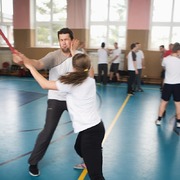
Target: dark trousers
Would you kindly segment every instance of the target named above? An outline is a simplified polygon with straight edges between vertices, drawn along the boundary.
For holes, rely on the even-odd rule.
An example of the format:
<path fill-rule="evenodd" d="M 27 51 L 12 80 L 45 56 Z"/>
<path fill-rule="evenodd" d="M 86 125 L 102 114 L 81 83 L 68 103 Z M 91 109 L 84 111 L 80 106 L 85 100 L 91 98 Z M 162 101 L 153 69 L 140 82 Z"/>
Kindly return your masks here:
<path fill-rule="evenodd" d="M 107 84 L 108 69 L 108 65 L 106 64 L 98 64 L 98 82 L 100 83 L 102 80 L 103 84 Z"/>
<path fill-rule="evenodd" d="M 135 80 L 136 76 L 135 71 L 128 71 L 129 75 L 128 82 L 127 93 L 131 93 L 133 89 L 132 90 L 132 86 Z"/>
<path fill-rule="evenodd" d="M 133 84 L 133 89 L 136 90 L 141 89 L 141 81 L 142 69 L 138 69 L 138 74 L 134 75 L 137 76 L 135 78 L 135 82 Z"/>
<path fill-rule="evenodd" d="M 77 153 L 80 157 L 82 157 L 87 167 L 88 173 L 90 177 L 91 180 L 104 180 L 103 174 L 102 171 L 102 164 L 103 160 L 102 153 L 102 141 L 104 137 L 105 131 L 105 129 L 102 121 L 99 124 L 95 126 L 83 131 L 78 134 L 76 141 L 75 146 L 74 146 Z"/>
<path fill-rule="evenodd" d="M 28 161 L 30 165 L 36 165 L 43 157 L 49 145 L 55 130 L 57 126 L 61 116 L 64 111 L 67 110 L 66 101 L 62 101 L 54 100 L 50 99 L 52 100 L 48 100 L 48 103 L 46 115 L 46 119 L 45 124 L 43 129 L 39 134 L 36 140 L 36 142 L 33 150 Z"/>

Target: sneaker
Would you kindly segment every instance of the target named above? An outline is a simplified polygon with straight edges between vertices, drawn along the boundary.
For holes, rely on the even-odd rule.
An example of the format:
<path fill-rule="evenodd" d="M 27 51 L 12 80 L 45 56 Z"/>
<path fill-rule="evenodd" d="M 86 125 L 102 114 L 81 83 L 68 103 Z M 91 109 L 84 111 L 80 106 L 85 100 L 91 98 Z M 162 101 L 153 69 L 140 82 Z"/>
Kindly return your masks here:
<path fill-rule="evenodd" d="M 155 123 L 158 127 L 159 126 L 161 125 L 161 120 L 156 120 Z"/>
<path fill-rule="evenodd" d="M 128 96 L 129 95 L 133 96 L 135 94 L 132 92 L 128 92 Z"/>
<path fill-rule="evenodd" d="M 180 128 L 180 122 L 178 120 L 176 124 L 177 128 Z"/>
<path fill-rule="evenodd" d="M 39 176 L 40 174 L 40 172 L 37 165 L 30 165 L 29 168 L 29 174 L 32 176 Z"/>
<path fill-rule="evenodd" d="M 74 169 L 86 169 L 86 167 L 85 163 L 80 163 L 82 164 L 78 164 L 74 166 Z"/>

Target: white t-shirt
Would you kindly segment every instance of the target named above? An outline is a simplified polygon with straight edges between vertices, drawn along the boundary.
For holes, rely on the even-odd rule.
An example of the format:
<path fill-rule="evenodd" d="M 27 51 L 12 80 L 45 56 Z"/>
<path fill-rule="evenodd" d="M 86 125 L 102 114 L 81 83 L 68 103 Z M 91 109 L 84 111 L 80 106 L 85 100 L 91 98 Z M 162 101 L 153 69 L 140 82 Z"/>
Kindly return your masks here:
<path fill-rule="evenodd" d="M 49 69 L 49 80 L 53 80 L 54 81 L 58 80 L 59 77 L 67 73 L 72 71 L 73 67 L 72 66 L 72 57 L 67 58 L 67 57 L 63 54 L 61 49 L 59 49 L 49 53 L 40 60 L 41 61 L 43 62 L 45 69 Z M 54 99 L 64 101 L 66 100 L 66 94 L 58 91 L 53 90 L 49 90 L 48 93 L 48 99 Z M 77 51 L 75 52 L 77 53 L 81 53 L 83 52 Z"/>
<path fill-rule="evenodd" d="M 84 130 L 96 125 L 100 123 L 101 119 L 98 112 L 96 102 L 96 87 L 95 80 L 92 78 L 88 77 L 83 83 L 79 85 L 73 86 L 69 84 L 64 84 L 59 81 L 56 82 L 57 87 L 59 91 L 63 93 L 67 93 L 66 98 L 67 105 L 68 111 L 72 121 L 73 129 L 74 127 L 74 132 L 77 133 Z"/>
<path fill-rule="evenodd" d="M 164 83 L 169 84 L 180 84 L 180 59 L 176 57 L 169 55 L 170 56 L 165 57 L 162 62 L 162 65 L 165 69 L 165 78 Z"/>
<path fill-rule="evenodd" d="M 119 49 L 114 49 L 112 54 L 112 58 L 114 58 L 115 56 L 119 56 L 111 63 L 120 63 L 121 59 L 121 49 L 117 48 Z"/>
<path fill-rule="evenodd" d="M 138 50 L 136 53 L 136 59 L 137 65 L 137 69 L 142 69 L 142 61 L 144 58 L 144 54 L 142 50 Z"/>
<path fill-rule="evenodd" d="M 108 62 L 108 54 L 106 49 L 102 48 L 98 49 L 98 64 L 107 64 Z"/>
<path fill-rule="evenodd" d="M 134 62 L 132 61 L 136 61 L 136 53 L 132 51 L 131 50 L 128 54 L 127 59 L 128 57 L 128 70 L 131 71 L 135 71 Z"/>

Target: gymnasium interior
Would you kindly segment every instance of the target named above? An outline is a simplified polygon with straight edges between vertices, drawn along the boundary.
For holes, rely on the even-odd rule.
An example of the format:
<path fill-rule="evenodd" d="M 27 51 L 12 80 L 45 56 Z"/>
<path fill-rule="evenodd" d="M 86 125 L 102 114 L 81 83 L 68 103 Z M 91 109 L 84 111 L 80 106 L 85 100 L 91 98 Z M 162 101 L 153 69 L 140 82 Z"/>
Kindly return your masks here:
<path fill-rule="evenodd" d="M 40 59 L 50 52 L 59 49 L 57 31 L 64 27 L 70 28 L 74 32 L 74 37 L 80 41 L 85 43 L 85 49 L 91 60 L 92 65 L 94 69 L 94 77 L 97 81 L 98 71 L 98 58 L 97 51 L 100 46 L 102 41 L 107 41 L 107 48 L 113 49 L 113 42 L 117 41 L 122 51 L 119 72 L 121 78 L 121 82 L 117 82 L 115 77 L 111 83 L 106 85 L 96 82 L 97 94 L 97 103 L 98 109 L 106 130 L 105 137 L 103 141 L 103 173 L 106 180 L 180 180 L 180 129 L 175 126 L 176 112 L 173 99 L 169 101 L 161 126 L 156 126 L 155 121 L 158 116 L 159 107 L 161 99 L 161 84 L 162 80 L 161 75 L 162 68 L 161 64 L 159 46 L 163 44 L 168 48 L 168 44 L 178 42 L 180 23 L 179 15 L 177 9 L 180 4 L 178 0 L 163 1 L 159 0 L 99 0 L 95 2 L 95 0 L 44 0 L 0 0 L 1 14 L 0 26 L 2 30 L 14 49 L 16 49 L 31 59 Z M 12 51 L 6 42 L 0 34 L 0 135 L 1 139 L 0 148 L 0 180 L 10 180 L 14 179 L 21 180 L 90 180 L 87 169 L 78 170 L 73 168 L 75 164 L 81 163 L 82 159 L 77 155 L 74 149 L 74 143 L 78 134 L 73 132 L 72 122 L 67 111 L 64 112 L 61 118 L 45 155 L 39 163 L 39 167 L 41 174 L 37 177 L 30 176 L 28 172 L 28 159 L 33 149 L 37 137 L 43 128 L 45 121 L 48 91 L 42 89 L 32 76 L 28 69 L 13 62 Z M 145 67 L 142 71 L 142 77 L 141 85 L 144 92 L 135 92 L 135 96 L 127 95 L 127 88 L 128 73 L 127 66 L 127 55 L 130 50 L 130 45 L 134 42 L 140 42 L 145 58 Z M 110 7 L 111 3 L 113 8 L 119 5 L 126 13 L 123 20 L 109 20 L 108 24 L 104 25 L 103 21 L 98 20 L 91 26 L 96 26 L 110 28 L 114 24 L 120 29 L 122 24 L 123 30 L 119 30 L 120 34 L 116 36 L 117 31 L 111 40 L 111 33 L 107 35 L 110 39 L 109 42 L 106 36 L 102 36 L 96 41 L 92 35 L 93 30 L 90 26 L 90 14 L 93 10 L 92 7 L 96 7 L 99 11 L 99 18 L 104 17 L 103 10 L 104 7 Z M 50 10 L 53 3 L 58 5 L 64 2 L 65 17 L 57 29 L 57 24 L 53 26 L 46 25 L 52 23 L 52 18 L 48 23 L 48 20 L 36 23 L 37 18 L 34 10 L 37 6 L 38 1 L 42 3 L 47 3 Z M 39 27 L 52 27 L 48 32 L 53 33 L 53 38 L 49 38 L 47 44 L 39 44 L 37 32 L 38 34 Z M 165 9 L 157 17 L 164 14 L 165 18 L 160 22 L 152 20 L 156 11 L 155 5 Z M 11 8 L 13 12 L 9 21 L 3 21 L 4 14 L 3 5 L 7 10 Z M 47 80 L 49 76 L 49 70 L 41 70 L 39 71 Z M 153 32 L 152 25 L 158 30 L 159 34 L 152 41 Z M 163 24 L 169 33 L 169 36 L 164 35 Z M 172 15 L 168 23 L 163 20 L 168 18 L 171 11 Z M 43 5 L 38 9 L 43 11 Z M 110 8 L 108 8 L 108 14 L 111 14 Z M 53 39 L 55 45 L 50 44 Z M 110 69 L 110 63 L 107 68 Z"/>

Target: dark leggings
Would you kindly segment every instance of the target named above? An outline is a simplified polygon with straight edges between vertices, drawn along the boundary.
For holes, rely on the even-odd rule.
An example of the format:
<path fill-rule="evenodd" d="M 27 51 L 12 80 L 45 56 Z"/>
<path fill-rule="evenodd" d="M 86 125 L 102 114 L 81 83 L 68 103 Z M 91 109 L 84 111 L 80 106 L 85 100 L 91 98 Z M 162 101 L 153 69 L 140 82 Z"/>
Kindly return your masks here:
<path fill-rule="evenodd" d="M 30 165 L 36 165 L 43 157 L 49 145 L 55 130 L 59 122 L 61 116 L 64 111 L 67 110 L 66 101 L 62 101 L 54 100 L 50 99 L 52 100 L 48 100 L 48 103 L 46 115 L 46 121 L 43 129 L 39 134 L 36 141 L 34 148 L 30 157 L 28 161 Z"/>
<path fill-rule="evenodd" d="M 102 163 L 103 159 L 102 154 L 102 141 L 104 137 L 105 131 L 105 129 L 102 121 L 99 124 L 90 128 L 79 133 L 76 140 L 75 146 L 74 146 L 77 153 L 80 157 L 82 157 L 87 167 L 88 173 L 90 177 L 91 180 L 104 180 L 103 174 L 102 171 Z"/>

